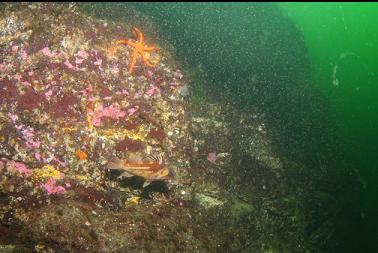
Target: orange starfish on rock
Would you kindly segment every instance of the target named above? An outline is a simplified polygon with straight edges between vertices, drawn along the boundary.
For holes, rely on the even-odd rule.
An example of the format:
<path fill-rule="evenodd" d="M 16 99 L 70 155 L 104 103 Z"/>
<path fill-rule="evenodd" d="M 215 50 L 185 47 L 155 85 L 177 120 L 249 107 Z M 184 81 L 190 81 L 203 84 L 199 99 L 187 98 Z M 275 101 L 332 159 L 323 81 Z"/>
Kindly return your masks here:
<path fill-rule="evenodd" d="M 138 28 L 134 27 L 133 29 L 137 36 L 137 41 L 133 42 L 129 39 L 130 40 L 119 40 L 117 41 L 117 45 L 128 45 L 132 47 L 134 47 L 134 52 L 133 52 L 131 64 L 130 63 L 129 70 L 130 74 L 132 74 L 135 64 L 138 58 L 141 57 L 145 65 L 149 67 L 153 67 L 154 65 L 148 61 L 147 57 L 144 52 L 149 52 L 158 50 L 160 48 L 158 48 L 154 46 L 146 46 L 144 43 L 144 36 L 143 34 Z"/>

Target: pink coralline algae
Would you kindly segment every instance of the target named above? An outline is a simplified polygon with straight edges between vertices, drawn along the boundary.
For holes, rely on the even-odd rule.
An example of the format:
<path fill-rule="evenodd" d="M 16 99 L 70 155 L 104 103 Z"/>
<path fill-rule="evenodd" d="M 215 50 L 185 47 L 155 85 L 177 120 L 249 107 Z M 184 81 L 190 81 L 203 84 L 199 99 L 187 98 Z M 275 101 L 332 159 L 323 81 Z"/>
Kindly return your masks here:
<path fill-rule="evenodd" d="M 66 163 L 60 160 L 58 157 L 54 156 L 53 160 L 57 162 L 58 162 L 59 165 L 64 167 L 65 165 L 66 167 Z"/>
<path fill-rule="evenodd" d="M 94 63 L 94 65 L 101 66 L 102 62 L 102 59 L 97 59 Z"/>
<path fill-rule="evenodd" d="M 18 131 L 22 129 L 24 126 L 24 124 L 18 124 L 20 125 L 15 125 L 15 127 Z"/>
<path fill-rule="evenodd" d="M 20 74 L 16 74 L 13 76 L 14 80 L 16 80 L 20 82 L 21 82 L 21 80 L 22 76 Z"/>
<path fill-rule="evenodd" d="M 13 53 L 16 53 L 17 52 L 19 47 L 17 45 L 13 45 L 11 49 Z"/>
<path fill-rule="evenodd" d="M 32 86 L 30 82 L 26 81 L 21 82 L 22 85 L 26 87 L 31 87 Z"/>
<path fill-rule="evenodd" d="M 89 54 L 85 51 L 81 50 L 76 54 L 76 56 L 81 58 L 84 59 L 88 58 Z"/>
<path fill-rule="evenodd" d="M 14 123 L 18 120 L 18 116 L 16 114 L 8 113 L 9 118 L 13 121 L 11 122 Z"/>
<path fill-rule="evenodd" d="M 96 101 L 99 99 L 97 98 L 92 96 L 88 98 L 89 103 L 90 102 Z"/>
<path fill-rule="evenodd" d="M 39 152 L 37 152 L 36 154 L 35 152 L 35 157 L 37 161 L 41 161 L 41 156 Z"/>
<path fill-rule="evenodd" d="M 210 152 L 212 153 L 208 153 L 207 160 L 213 163 L 215 163 L 215 162 L 217 158 L 216 152 Z"/>
<path fill-rule="evenodd" d="M 88 58 L 89 54 L 85 51 L 81 50 L 74 56 L 76 56 L 75 61 L 75 62 L 77 65 L 81 64 L 84 60 Z"/>
<path fill-rule="evenodd" d="M 152 78 L 150 77 L 154 76 L 154 73 L 152 71 L 148 70 L 147 73 L 147 77 Z"/>
<path fill-rule="evenodd" d="M 34 129 L 28 126 L 26 128 L 24 124 L 20 124 L 16 125 L 15 123 L 15 127 L 18 130 L 16 131 L 20 131 L 22 135 L 22 138 L 25 142 L 26 146 L 30 149 L 35 148 L 39 148 L 41 144 L 41 143 L 37 138 Z M 12 117 L 12 121 L 14 124 L 15 122 L 18 118 L 14 117 L 16 115 L 10 115 L 11 119 Z"/>
<path fill-rule="evenodd" d="M 103 107 L 103 105 L 101 104 L 99 104 L 94 112 L 93 111 L 89 111 L 89 115 L 93 115 L 92 124 L 97 127 L 100 126 L 101 126 L 101 118 L 104 117 L 109 117 L 113 119 L 118 119 L 123 117 L 127 114 L 121 110 L 118 105 L 111 105 L 108 107 Z"/>
<path fill-rule="evenodd" d="M 53 195 L 62 194 L 66 192 L 66 189 L 62 186 L 57 186 L 56 183 L 57 183 L 55 179 L 49 178 L 45 183 L 40 186 L 41 188 L 45 189 L 48 195 Z"/>
<path fill-rule="evenodd" d="M 52 57 L 55 56 L 55 53 L 51 52 L 49 48 L 47 47 L 44 48 L 40 50 L 44 55 L 48 57 Z"/>
<path fill-rule="evenodd" d="M 138 110 L 139 106 L 135 106 L 135 107 L 130 108 L 127 110 L 129 115 L 131 116 L 132 115 Z"/>
<path fill-rule="evenodd" d="M 1 72 L 5 72 L 6 71 L 6 67 L 2 62 L 0 65 L 0 70 Z"/>
<path fill-rule="evenodd" d="M 160 90 L 157 86 L 151 84 L 146 92 L 146 94 L 150 97 L 151 97 L 155 94 L 157 94 L 161 91 Z"/>
<path fill-rule="evenodd" d="M 29 127 L 22 129 L 21 132 L 23 136 L 23 138 L 26 142 L 26 146 L 31 149 L 32 148 L 39 148 L 41 143 L 36 139 L 36 135 L 33 128 Z"/>
<path fill-rule="evenodd" d="M 111 69 L 111 73 L 114 75 L 119 73 L 119 68 L 117 67 L 112 67 Z"/>
<path fill-rule="evenodd" d="M 102 63 L 102 59 L 96 59 L 96 62 L 95 60 L 94 65 L 98 66 L 99 70 L 103 71 L 102 66 L 101 68 Z"/>
<path fill-rule="evenodd" d="M 136 98 L 138 98 L 142 96 L 144 94 L 142 93 L 144 92 L 140 91 L 136 93 L 136 95 L 135 93 L 133 97 Z"/>
<path fill-rule="evenodd" d="M 33 171 L 30 169 L 28 169 L 24 163 L 12 161 L 11 164 L 13 169 L 19 173 L 24 177 L 30 177 L 32 175 Z"/>
<path fill-rule="evenodd" d="M 70 69 L 75 69 L 75 67 L 70 63 L 68 59 L 66 59 L 66 62 L 65 60 L 64 65 L 68 67 Z"/>
<path fill-rule="evenodd" d="M 24 49 L 22 49 L 19 53 L 20 56 L 22 60 L 27 60 L 28 59 L 28 55 Z"/>
<path fill-rule="evenodd" d="M 81 58 L 80 58 L 76 58 L 75 61 L 76 64 L 80 64 L 85 60 Z"/>
<path fill-rule="evenodd" d="M 50 98 L 52 94 L 52 90 L 50 90 L 44 93 L 44 94 L 46 98 Z"/>

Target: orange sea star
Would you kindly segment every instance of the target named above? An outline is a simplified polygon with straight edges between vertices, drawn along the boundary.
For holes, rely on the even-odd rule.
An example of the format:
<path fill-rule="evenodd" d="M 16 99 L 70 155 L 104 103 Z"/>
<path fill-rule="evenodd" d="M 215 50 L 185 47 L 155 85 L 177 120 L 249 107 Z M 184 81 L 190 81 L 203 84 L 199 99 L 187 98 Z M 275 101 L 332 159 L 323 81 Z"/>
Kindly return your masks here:
<path fill-rule="evenodd" d="M 154 46 L 146 46 L 144 43 L 144 36 L 143 34 L 138 28 L 134 27 L 133 29 L 137 36 L 137 41 L 133 42 L 129 39 L 130 40 L 119 40 L 117 41 L 117 45 L 130 45 L 128 46 L 134 47 L 134 51 L 132 57 L 131 63 L 129 67 L 129 71 L 131 75 L 132 74 L 137 58 L 141 57 L 145 65 L 149 67 L 153 67 L 154 65 L 148 61 L 147 57 L 144 52 L 149 52 L 158 50 L 160 48 L 158 48 Z"/>

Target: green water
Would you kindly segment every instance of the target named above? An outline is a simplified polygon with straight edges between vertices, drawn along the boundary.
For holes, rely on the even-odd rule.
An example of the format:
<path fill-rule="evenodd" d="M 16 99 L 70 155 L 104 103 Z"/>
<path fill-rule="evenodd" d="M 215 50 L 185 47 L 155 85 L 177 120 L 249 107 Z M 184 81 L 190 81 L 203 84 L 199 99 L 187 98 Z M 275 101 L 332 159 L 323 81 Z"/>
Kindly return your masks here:
<path fill-rule="evenodd" d="M 378 3 L 279 3 L 284 13 L 293 19 L 304 35 L 311 63 L 312 77 L 316 86 L 329 100 L 336 115 L 336 123 L 344 139 L 346 153 L 344 158 L 358 170 L 366 187 L 363 198 L 363 214 L 365 218 L 364 231 L 355 231 L 355 237 L 367 240 L 371 245 L 371 250 L 375 247 L 374 242 L 378 234 L 377 228 L 378 224 L 378 161 L 377 157 L 378 151 L 378 137 L 377 133 L 378 125 L 378 59 L 377 55 L 378 47 L 378 25 L 377 21 L 378 9 Z"/>

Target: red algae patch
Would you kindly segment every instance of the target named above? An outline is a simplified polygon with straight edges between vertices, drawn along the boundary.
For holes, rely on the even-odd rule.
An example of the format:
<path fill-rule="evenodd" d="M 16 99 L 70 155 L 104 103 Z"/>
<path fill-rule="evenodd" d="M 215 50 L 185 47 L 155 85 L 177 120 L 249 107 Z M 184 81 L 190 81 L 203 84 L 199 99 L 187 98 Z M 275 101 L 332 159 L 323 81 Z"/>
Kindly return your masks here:
<path fill-rule="evenodd" d="M 42 95 L 32 89 L 28 89 L 26 93 L 25 94 L 20 96 L 18 100 L 18 105 L 19 110 L 25 110 L 32 111 L 35 109 L 39 108 L 42 102 Z"/>
<path fill-rule="evenodd" d="M 142 141 L 137 140 L 133 140 L 126 137 L 126 138 L 117 144 L 115 148 L 117 151 L 124 152 L 128 151 L 133 152 L 141 151 L 143 147 L 142 145 Z"/>
<path fill-rule="evenodd" d="M 151 129 L 148 135 L 148 137 L 153 138 L 159 141 L 163 141 L 165 137 L 166 136 L 164 131 L 163 129 L 155 128 L 153 129 Z"/>
<path fill-rule="evenodd" d="M 48 105 L 48 110 L 51 114 L 52 116 L 61 118 L 64 117 L 72 117 L 76 115 L 77 113 L 77 108 L 79 100 L 75 95 L 68 93 L 65 94 L 57 98 L 55 102 L 50 102 L 52 103 Z"/>

